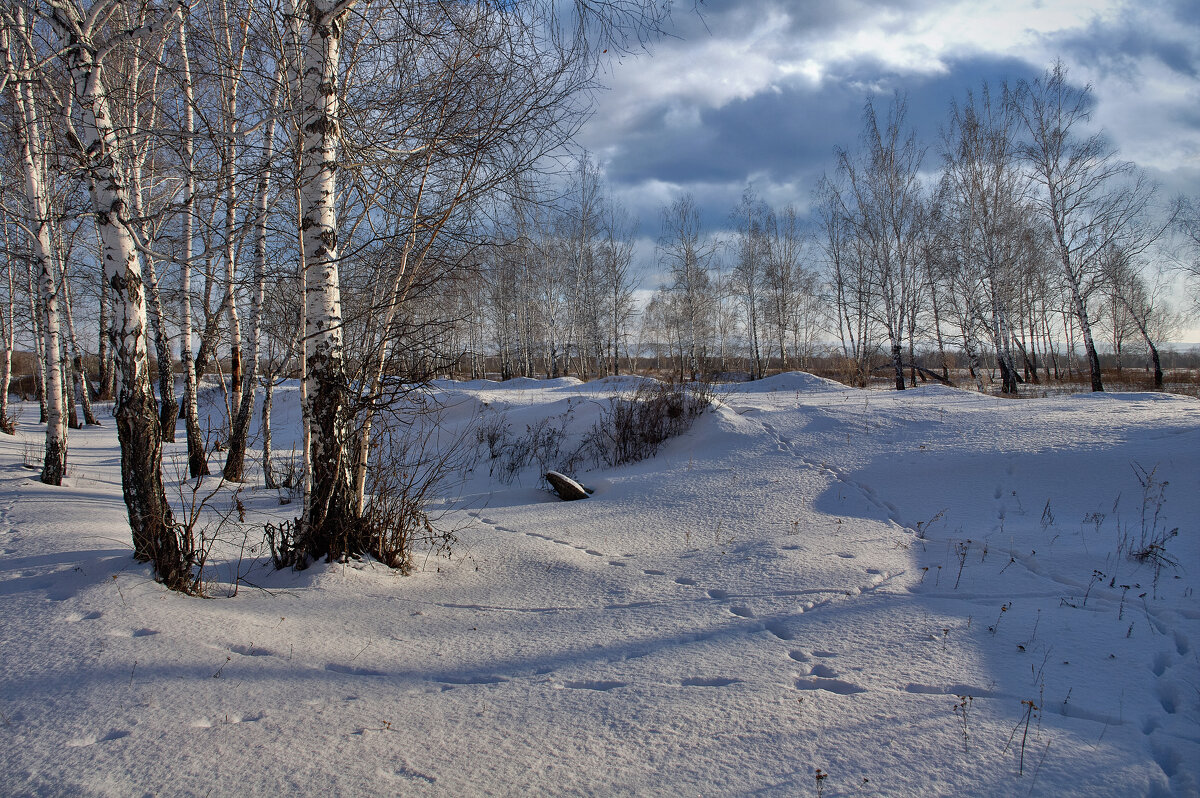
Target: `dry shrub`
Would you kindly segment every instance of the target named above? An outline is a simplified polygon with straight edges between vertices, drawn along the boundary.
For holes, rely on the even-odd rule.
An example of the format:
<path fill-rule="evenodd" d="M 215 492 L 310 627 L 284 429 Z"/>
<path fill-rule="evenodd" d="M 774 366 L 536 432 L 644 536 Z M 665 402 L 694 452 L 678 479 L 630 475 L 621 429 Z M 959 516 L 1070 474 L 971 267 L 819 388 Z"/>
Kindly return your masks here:
<path fill-rule="evenodd" d="M 440 526 L 441 516 L 431 511 L 432 504 L 445 497 L 454 477 L 461 478 L 473 463 L 473 453 L 462 434 L 450 432 L 441 424 L 441 409 L 430 400 L 410 400 L 402 411 L 382 416 L 375 424 L 362 514 L 349 520 L 339 534 L 340 540 L 331 558 L 343 561 L 367 553 L 386 565 L 407 574 L 412 568 L 414 554 L 421 549 L 435 555 L 449 556 L 456 539 L 455 530 Z M 297 547 L 298 520 L 264 524 L 264 539 L 276 568 L 307 566 L 306 554 Z"/>
<path fill-rule="evenodd" d="M 573 420 L 576 407 L 568 400 L 567 410 L 557 415 L 544 417 L 526 426 L 524 433 L 515 435 L 504 414 L 495 412 L 485 417 L 476 429 L 475 437 L 478 446 L 486 446 L 489 459 L 489 474 L 506 484 L 512 483 L 523 470 L 536 463 L 540 474 L 552 470 L 573 474 L 582 460 L 585 445 L 569 446 L 569 429 Z"/>
<path fill-rule="evenodd" d="M 381 429 L 368 472 L 369 493 L 366 497 L 362 521 L 367 542 L 367 551 L 381 562 L 404 573 L 411 571 L 414 552 L 421 549 L 438 556 L 449 556 L 456 539 L 454 531 L 441 526 L 439 516 L 431 513 L 431 505 L 445 496 L 451 477 L 464 474 L 470 466 L 471 454 L 462 435 L 447 432 L 437 421 L 421 429 L 405 424 L 393 424 Z"/>
<path fill-rule="evenodd" d="M 654 456 L 665 441 L 688 430 L 694 421 L 711 406 L 714 396 L 712 384 L 705 382 L 681 383 L 663 383 L 643 381 L 631 396 L 612 398 L 589 434 L 587 444 L 597 464 L 616 466 L 635 462 Z"/>

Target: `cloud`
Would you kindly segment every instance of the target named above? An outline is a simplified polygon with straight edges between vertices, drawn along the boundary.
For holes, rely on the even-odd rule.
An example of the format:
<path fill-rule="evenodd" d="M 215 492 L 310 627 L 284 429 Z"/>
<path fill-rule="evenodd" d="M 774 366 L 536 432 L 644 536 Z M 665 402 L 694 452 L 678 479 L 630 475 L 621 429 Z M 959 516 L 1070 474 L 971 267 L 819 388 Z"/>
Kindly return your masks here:
<path fill-rule="evenodd" d="M 1110 17 L 1094 19 L 1084 27 L 1045 35 L 1046 45 L 1058 51 L 1071 63 L 1094 70 L 1103 75 L 1135 80 L 1147 62 L 1156 62 L 1182 77 L 1196 79 L 1200 74 L 1200 14 L 1195 3 L 1154 0 L 1142 4 L 1126 7 Z"/>
<path fill-rule="evenodd" d="M 1123 154 L 1175 186 L 1200 170 L 1200 5 L 1192 0 L 1153 0 L 1148 4 L 1102 0 L 900 0 L 885 3 L 848 0 L 821 2 L 705 2 L 701 15 L 677 10 L 675 35 L 656 44 L 652 56 L 627 57 L 603 76 L 610 88 L 598 96 L 595 115 L 585 128 L 582 143 L 602 161 L 613 191 L 642 221 L 642 235 L 657 236 L 659 207 L 686 190 L 694 195 L 710 230 L 727 225 L 728 212 L 749 181 L 771 203 L 806 205 L 819 175 L 834 168 L 834 146 L 856 147 L 864 101 L 872 95 L 881 111 L 896 90 L 907 95 L 910 122 L 929 148 L 926 169 L 938 168 L 937 139 L 950 101 L 987 80 L 993 85 L 1037 77 L 1059 55 L 1067 61 L 1072 81 L 1094 84 L 1098 102 L 1095 125 L 1106 129 Z"/>

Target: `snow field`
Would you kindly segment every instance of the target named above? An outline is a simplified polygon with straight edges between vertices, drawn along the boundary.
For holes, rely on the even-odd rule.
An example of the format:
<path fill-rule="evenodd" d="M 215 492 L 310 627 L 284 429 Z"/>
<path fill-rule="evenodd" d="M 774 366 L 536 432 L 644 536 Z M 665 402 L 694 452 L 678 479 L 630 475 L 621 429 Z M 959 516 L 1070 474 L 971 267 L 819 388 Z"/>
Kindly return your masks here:
<path fill-rule="evenodd" d="M 0 440 L 0 713 L 0 793 L 7 795 L 788 795 L 1154 795 L 1196 795 L 1200 789 L 1200 613 L 1195 602 L 1200 506 L 1200 405 L 1193 400 L 1136 394 L 1011 401 L 938 387 L 895 393 L 855 391 L 808 375 L 789 374 L 722 391 L 722 405 L 649 461 L 577 474 L 596 494 L 584 501 L 561 503 L 539 485 L 536 464 L 506 483 L 490 474 L 486 454 L 445 501 L 445 521 L 460 529 L 452 559 L 418 556 L 416 574 L 404 578 L 375 563 L 320 566 L 305 572 L 274 572 L 247 549 L 238 596 L 204 601 L 164 592 L 130 556 L 113 428 L 72 432 L 68 485 L 49 489 L 21 466 L 22 442 L 41 432 L 27 406 L 15 440 Z M 595 422 L 609 393 L 634 387 L 626 378 L 582 384 L 575 380 L 438 383 L 447 429 L 463 429 L 482 413 L 502 414 L 515 432 L 570 411 L 565 429 L 577 439 Z M 1140 535 L 1143 503 L 1133 463 L 1167 482 L 1159 522 L 1181 530 L 1166 546 L 1181 567 L 1160 572 L 1116 554 L 1122 535 Z M 285 453 L 301 434 L 295 385 L 276 391 L 275 448 Z M 297 514 L 272 492 L 247 486 L 240 495 L 249 523 Z M 214 554 L 214 596 L 239 567 L 233 548 Z M 228 508 L 227 488 L 213 505 Z"/>

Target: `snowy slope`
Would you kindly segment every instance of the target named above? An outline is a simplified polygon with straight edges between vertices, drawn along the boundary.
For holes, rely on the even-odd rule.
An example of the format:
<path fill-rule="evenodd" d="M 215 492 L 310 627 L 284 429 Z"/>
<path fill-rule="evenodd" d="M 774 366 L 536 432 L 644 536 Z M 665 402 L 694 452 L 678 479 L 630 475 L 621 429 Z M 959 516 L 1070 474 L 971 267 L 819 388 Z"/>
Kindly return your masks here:
<path fill-rule="evenodd" d="M 0 794 L 9 795 L 616 795 L 1195 795 L 1200 793 L 1200 614 L 1194 591 L 1200 574 L 1200 404 L 1190 399 L 1134 394 L 1011 401 L 943 388 L 887 393 L 856 390 L 792 373 L 723 391 L 722 404 L 650 461 L 578 474 L 596 493 L 586 501 L 560 503 L 539 484 L 537 464 L 501 480 L 484 455 L 442 508 L 460 531 L 452 559 L 418 556 L 419 572 L 406 578 L 370 562 L 274 573 L 248 551 L 239 566 L 246 581 L 234 598 L 192 599 L 165 592 L 132 560 L 116 471 L 119 456 L 112 427 L 72 433 L 70 484 L 50 489 L 22 466 L 22 443 L 40 434 L 28 407 L 16 440 L 0 440 L 0 610 L 2 614 Z M 478 417 L 503 418 L 517 434 L 550 418 L 578 441 L 599 417 L 610 393 L 632 389 L 631 380 L 438 384 L 446 428 L 463 430 Z M 1164 551 L 1180 564 L 1159 573 L 1118 553 L 1122 542 L 1142 539 L 1144 498 L 1134 465 L 1166 483 L 1156 529 L 1180 528 Z M 246 487 L 241 494 L 250 546 L 263 519 L 296 513 L 273 492 Z M 285 451 L 300 437 L 295 387 L 276 395 L 275 446 Z M 238 564 L 224 545 L 214 569 L 213 595 L 224 595 Z M 245 537 L 232 522 L 221 533 L 234 545 Z M 228 510 L 227 488 L 212 503 Z"/>

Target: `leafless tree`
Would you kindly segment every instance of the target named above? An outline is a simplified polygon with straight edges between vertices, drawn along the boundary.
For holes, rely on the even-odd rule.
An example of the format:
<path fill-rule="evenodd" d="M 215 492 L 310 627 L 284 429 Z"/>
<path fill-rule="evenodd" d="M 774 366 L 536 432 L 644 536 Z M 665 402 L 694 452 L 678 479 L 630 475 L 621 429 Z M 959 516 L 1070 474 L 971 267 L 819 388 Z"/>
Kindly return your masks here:
<path fill-rule="evenodd" d="M 699 210 L 690 194 L 685 194 L 662 210 L 662 231 L 659 239 L 658 254 L 660 262 L 672 278 L 669 290 L 673 300 L 667 317 L 675 322 L 681 355 L 686 359 L 679 367 L 694 380 L 707 371 L 706 363 L 715 332 L 718 299 L 710 269 L 719 243 L 705 237 L 702 229 Z"/>
<path fill-rule="evenodd" d="M 954 239 L 963 249 L 960 262 L 965 268 L 979 269 L 976 281 L 989 313 L 985 320 L 1001 374 L 1002 393 L 1016 395 L 1018 376 L 1012 351 L 1015 309 L 1013 303 L 1017 281 L 1018 252 L 1022 242 L 1028 187 L 1014 136 L 1018 114 L 1006 87 L 1000 97 L 994 97 L 986 83 L 978 96 L 969 91 L 965 103 L 951 103 L 949 124 L 943 136 L 944 171 L 959 235 Z"/>
<path fill-rule="evenodd" d="M 1101 254 L 1106 298 L 1112 319 L 1109 323 L 1119 330 L 1114 335 L 1114 350 L 1120 358 L 1120 336 L 1130 334 L 1139 336 L 1145 344 L 1153 369 L 1155 388 L 1161 390 L 1165 384 L 1158 344 L 1180 329 L 1181 317 L 1171 309 L 1166 299 L 1167 282 L 1161 272 L 1153 282 L 1147 279 L 1146 269 L 1138 266 L 1127 252 L 1113 246 Z"/>
<path fill-rule="evenodd" d="M 767 231 L 768 206 L 757 197 L 752 188 L 747 187 L 731 215 L 735 233 L 729 244 L 733 260 L 732 287 L 742 305 L 751 364 L 750 379 L 761 379 L 764 375 L 761 341 L 766 301 L 765 292 L 765 280 L 770 260 L 770 248 Z"/>
<path fill-rule="evenodd" d="M 905 127 L 906 103 L 903 97 L 896 96 L 890 106 L 887 118 L 881 122 L 871 101 L 865 107 L 861 151 L 855 155 L 843 150 L 838 151 L 839 171 L 846 180 L 846 192 L 837 194 L 839 210 L 849 226 L 863 257 L 868 288 L 876 300 L 876 318 L 889 339 L 896 390 L 904 390 L 903 346 L 914 304 L 913 294 L 920 291 L 919 256 L 923 199 L 919 175 L 923 154 L 913 132 Z"/>
<path fill-rule="evenodd" d="M 1086 127 L 1090 121 L 1094 100 L 1090 86 L 1076 87 L 1068 83 L 1066 66 L 1059 60 L 1037 80 L 1020 83 L 1016 98 L 1027 136 L 1022 152 L 1039 187 L 1034 200 L 1052 231 L 1055 250 L 1070 293 L 1072 311 L 1082 335 L 1093 391 L 1103 391 L 1101 368 L 1093 334 L 1088 302 L 1100 274 L 1102 253 L 1111 246 L 1122 248 L 1137 235 L 1155 188 L 1132 163 L 1119 160 L 1116 151 L 1100 133 L 1087 134 Z"/>
<path fill-rule="evenodd" d="M 122 483 L 132 530 L 135 558 L 153 562 L 157 578 L 172 588 L 187 590 L 194 586 L 190 542 L 180 535 L 165 496 L 161 471 L 161 430 L 149 377 L 146 343 L 148 336 L 142 261 L 128 216 L 132 206 L 127 183 L 128 149 L 116 127 L 105 62 L 117 49 L 134 46 L 164 35 L 179 20 L 178 6 L 156 13 L 136 28 L 109 28 L 115 3 L 98 2 L 86 8 L 77 0 L 52 0 L 25 12 L 36 12 L 57 36 L 55 56 L 68 77 L 74 111 L 68 132 L 87 180 L 95 226 L 102 244 L 102 261 L 116 311 L 108 333 L 121 372 L 115 414 L 122 455 Z"/>
<path fill-rule="evenodd" d="M 65 398 L 63 379 L 64 365 L 60 326 L 59 292 L 61 272 L 53 250 L 46 144 L 48 138 L 41 103 L 33 96 L 36 77 L 34 64 L 38 57 L 33 45 L 32 20 L 27 19 L 23 7 L 3 8 L 0 20 L 0 47 L 4 52 L 5 80 L 15 101 L 17 137 L 20 141 L 29 224 L 25 226 L 37 272 L 39 317 L 42 336 L 39 368 L 43 369 L 46 401 L 46 434 L 41 482 L 52 485 L 61 485 L 67 466 L 67 432 Z"/>

